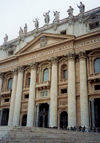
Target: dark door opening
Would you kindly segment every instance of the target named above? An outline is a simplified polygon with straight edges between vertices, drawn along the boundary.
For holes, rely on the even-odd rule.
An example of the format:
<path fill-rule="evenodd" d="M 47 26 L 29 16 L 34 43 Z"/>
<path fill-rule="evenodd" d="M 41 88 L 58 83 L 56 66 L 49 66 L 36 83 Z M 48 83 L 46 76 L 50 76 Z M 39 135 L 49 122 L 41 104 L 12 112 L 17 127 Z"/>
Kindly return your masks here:
<path fill-rule="evenodd" d="M 45 104 L 41 104 L 39 108 L 39 120 L 38 124 L 39 122 L 39 127 L 42 127 L 47 128 L 48 126 L 48 114 L 49 106 L 46 102 Z"/>
<path fill-rule="evenodd" d="M 25 114 L 24 116 L 23 114 L 22 122 L 22 126 L 26 126 L 27 120 L 27 114 Z"/>
<path fill-rule="evenodd" d="M 60 118 L 60 128 L 66 128 L 68 125 L 68 116 L 67 111 L 66 113 L 65 111 L 61 113 Z"/>
<path fill-rule="evenodd" d="M 1 122 L 1 126 L 7 126 L 8 124 L 9 113 L 9 109 L 3 109 L 2 117 Z"/>
<path fill-rule="evenodd" d="M 94 101 L 94 106 L 95 110 L 94 108 L 95 112 L 95 127 L 100 127 L 100 98 L 96 99 Z"/>

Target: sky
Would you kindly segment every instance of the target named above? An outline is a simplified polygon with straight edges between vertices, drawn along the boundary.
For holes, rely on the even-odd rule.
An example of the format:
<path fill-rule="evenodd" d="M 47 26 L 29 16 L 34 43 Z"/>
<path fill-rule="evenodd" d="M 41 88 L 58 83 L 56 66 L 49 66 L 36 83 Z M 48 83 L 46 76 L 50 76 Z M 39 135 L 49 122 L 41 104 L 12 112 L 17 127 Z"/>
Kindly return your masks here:
<path fill-rule="evenodd" d="M 60 11 L 60 19 L 66 18 L 68 17 L 68 13 L 66 11 L 68 10 L 69 6 L 72 6 L 74 9 L 73 15 L 75 15 L 79 14 L 79 9 L 76 4 L 80 5 L 80 0 L 0 0 L 0 45 L 2 45 L 4 41 L 5 34 L 9 35 L 8 36 L 8 41 L 14 39 L 18 37 L 19 29 L 20 27 L 24 28 L 25 23 L 27 23 L 28 29 L 28 31 L 32 31 L 35 27 L 33 21 L 36 18 L 40 19 L 39 20 L 39 27 L 41 27 L 45 24 L 44 22 L 44 18 L 43 13 L 48 12 L 46 11 L 50 10 L 50 22 L 51 24 L 54 18 L 53 13 L 53 11 Z M 82 0 L 82 2 L 85 6 L 85 11 L 87 11 L 100 6 L 100 0 Z"/>

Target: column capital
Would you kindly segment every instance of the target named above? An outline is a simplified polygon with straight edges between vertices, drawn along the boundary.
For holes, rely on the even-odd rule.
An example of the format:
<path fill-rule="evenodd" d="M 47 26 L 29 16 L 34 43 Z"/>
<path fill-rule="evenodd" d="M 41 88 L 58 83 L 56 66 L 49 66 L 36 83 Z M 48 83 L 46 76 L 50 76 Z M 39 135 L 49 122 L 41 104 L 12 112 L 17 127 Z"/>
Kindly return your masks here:
<path fill-rule="evenodd" d="M 2 80 L 3 76 L 3 73 L 1 71 L 0 73 L 0 77 Z"/>
<path fill-rule="evenodd" d="M 17 75 L 18 72 L 18 68 L 13 69 L 11 72 L 14 74 L 12 75 Z"/>
<path fill-rule="evenodd" d="M 90 99 L 89 101 L 93 102 L 94 100 L 94 98 Z"/>
<path fill-rule="evenodd" d="M 86 51 L 80 51 L 79 54 L 79 59 L 86 59 Z"/>
<path fill-rule="evenodd" d="M 37 103 L 36 106 L 39 106 L 39 103 Z"/>
<path fill-rule="evenodd" d="M 29 64 L 29 67 L 32 69 L 37 69 L 38 64 L 35 62 L 33 62 Z"/>
<path fill-rule="evenodd" d="M 51 63 L 54 64 L 58 64 L 58 58 L 57 57 L 53 57 L 51 58 L 50 59 Z"/>
<path fill-rule="evenodd" d="M 68 60 L 75 60 L 75 52 L 73 51 L 69 53 L 68 54 Z"/>
<path fill-rule="evenodd" d="M 19 66 L 18 68 L 18 72 L 23 72 L 24 71 L 24 67 L 23 66 Z"/>

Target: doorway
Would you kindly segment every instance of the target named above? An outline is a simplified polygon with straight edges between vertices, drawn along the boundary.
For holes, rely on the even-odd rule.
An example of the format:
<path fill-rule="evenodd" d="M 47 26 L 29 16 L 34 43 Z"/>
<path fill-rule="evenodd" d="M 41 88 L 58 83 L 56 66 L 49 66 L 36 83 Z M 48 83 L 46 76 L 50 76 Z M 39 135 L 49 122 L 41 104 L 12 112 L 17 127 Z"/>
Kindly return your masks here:
<path fill-rule="evenodd" d="M 100 127 L 100 98 L 94 100 L 94 104 L 95 116 L 95 127 Z"/>
<path fill-rule="evenodd" d="M 2 117 L 1 122 L 1 126 L 7 126 L 8 124 L 9 113 L 9 109 L 3 109 Z"/>
<path fill-rule="evenodd" d="M 23 114 L 22 121 L 22 126 L 26 126 L 27 120 L 27 114 L 25 114 L 24 116 Z"/>
<path fill-rule="evenodd" d="M 49 106 L 46 102 L 45 104 L 40 104 L 39 109 L 39 120 L 38 124 L 39 122 L 39 127 L 42 127 L 47 128 L 48 126 L 48 114 Z"/>
<path fill-rule="evenodd" d="M 60 118 L 60 128 L 66 128 L 68 125 L 68 115 L 66 111 L 65 111 L 61 113 Z"/>

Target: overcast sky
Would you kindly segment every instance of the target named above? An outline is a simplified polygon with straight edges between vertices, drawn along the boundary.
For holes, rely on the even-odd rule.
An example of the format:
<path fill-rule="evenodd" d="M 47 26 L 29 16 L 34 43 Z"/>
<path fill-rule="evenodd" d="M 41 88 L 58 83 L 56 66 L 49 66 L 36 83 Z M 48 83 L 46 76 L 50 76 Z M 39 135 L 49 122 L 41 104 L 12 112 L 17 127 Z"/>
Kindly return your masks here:
<path fill-rule="evenodd" d="M 62 19 L 68 17 L 67 11 L 70 5 L 71 6 L 74 8 L 74 15 L 77 15 L 79 12 L 79 10 L 76 4 L 80 5 L 80 0 L 0 0 L 0 45 L 3 44 L 3 37 L 4 39 L 6 32 L 8 36 L 8 40 L 11 40 L 17 37 L 18 37 L 19 28 L 22 27 L 23 29 L 26 22 L 28 26 L 28 31 L 30 31 L 34 29 L 35 28 L 34 26 L 33 19 L 37 18 L 38 16 L 39 20 L 39 27 L 42 27 L 44 24 L 44 20 L 43 13 L 48 11 L 48 10 L 52 11 L 50 13 L 50 22 L 51 24 L 54 18 L 53 13 L 53 11 L 60 11 L 60 19 Z M 82 0 L 83 4 L 85 4 L 85 11 L 87 11 L 100 6 L 100 0 Z"/>

